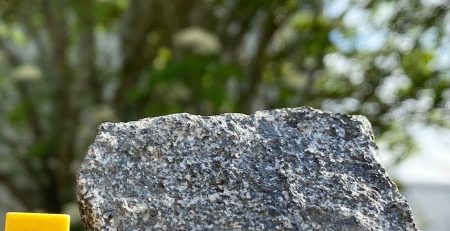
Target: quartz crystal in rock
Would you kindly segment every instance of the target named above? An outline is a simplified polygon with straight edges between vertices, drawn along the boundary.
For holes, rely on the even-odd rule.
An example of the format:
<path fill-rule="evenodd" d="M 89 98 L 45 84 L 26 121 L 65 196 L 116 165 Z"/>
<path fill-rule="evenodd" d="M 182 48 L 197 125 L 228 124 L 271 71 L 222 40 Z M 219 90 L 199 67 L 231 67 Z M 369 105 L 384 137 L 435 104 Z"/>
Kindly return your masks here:
<path fill-rule="evenodd" d="M 183 113 L 124 123 L 102 123 L 95 141 L 91 146 L 77 174 L 77 194 L 83 221 L 87 230 L 416 230 L 408 203 L 387 175 L 377 156 L 377 147 L 374 142 L 370 124 L 365 117 L 330 113 L 305 107 L 259 111 L 251 115 L 233 113 L 214 116 L 200 116 Z"/>

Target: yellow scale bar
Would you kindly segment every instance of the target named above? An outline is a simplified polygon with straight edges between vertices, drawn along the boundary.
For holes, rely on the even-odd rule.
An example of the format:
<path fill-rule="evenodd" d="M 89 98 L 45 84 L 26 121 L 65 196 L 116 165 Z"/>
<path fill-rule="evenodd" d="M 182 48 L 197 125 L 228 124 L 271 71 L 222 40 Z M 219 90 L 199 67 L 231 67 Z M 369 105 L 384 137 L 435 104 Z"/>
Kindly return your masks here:
<path fill-rule="evenodd" d="M 70 215 L 60 214 L 32 213 L 8 212 L 6 215 L 5 231 L 69 231 L 70 223 Z"/>

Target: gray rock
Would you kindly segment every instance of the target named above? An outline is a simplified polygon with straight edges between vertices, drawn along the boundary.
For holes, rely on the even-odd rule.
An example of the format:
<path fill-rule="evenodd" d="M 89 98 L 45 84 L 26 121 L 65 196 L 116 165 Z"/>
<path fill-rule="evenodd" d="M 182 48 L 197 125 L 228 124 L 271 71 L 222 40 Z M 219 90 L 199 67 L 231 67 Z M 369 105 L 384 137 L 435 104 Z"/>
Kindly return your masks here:
<path fill-rule="evenodd" d="M 99 132 L 77 174 L 77 193 L 83 222 L 88 230 L 415 230 L 410 209 L 404 197 L 400 195 L 395 185 L 388 177 L 377 156 L 377 147 L 373 140 L 370 124 L 365 117 L 330 113 L 303 107 L 298 108 L 256 112 L 252 115 L 236 114 L 226 114 L 215 116 L 197 116 L 184 113 L 146 119 L 125 123 L 104 123 L 99 128 Z"/>

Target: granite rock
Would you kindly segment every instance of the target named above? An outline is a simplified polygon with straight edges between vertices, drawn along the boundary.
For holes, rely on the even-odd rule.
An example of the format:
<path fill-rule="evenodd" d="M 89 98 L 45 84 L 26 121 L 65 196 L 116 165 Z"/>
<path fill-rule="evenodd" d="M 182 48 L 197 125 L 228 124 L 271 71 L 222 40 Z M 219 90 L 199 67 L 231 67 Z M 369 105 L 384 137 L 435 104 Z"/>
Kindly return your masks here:
<path fill-rule="evenodd" d="M 87 230 L 416 230 L 409 205 L 389 178 L 379 160 L 370 125 L 365 117 L 330 113 L 305 107 L 259 111 L 251 115 L 233 113 L 214 116 L 200 116 L 183 113 L 124 123 L 103 123 L 77 174 L 77 195 L 83 222 Z"/>

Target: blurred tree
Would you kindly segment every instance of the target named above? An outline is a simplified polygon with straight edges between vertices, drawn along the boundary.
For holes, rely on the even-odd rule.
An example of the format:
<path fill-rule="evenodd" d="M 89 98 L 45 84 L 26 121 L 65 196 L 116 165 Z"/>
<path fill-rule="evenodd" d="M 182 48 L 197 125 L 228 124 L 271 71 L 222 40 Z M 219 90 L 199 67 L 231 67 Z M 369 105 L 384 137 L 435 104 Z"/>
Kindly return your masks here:
<path fill-rule="evenodd" d="M 144 117 L 179 112 L 210 114 L 235 111 L 247 113 L 258 109 L 307 105 L 338 112 L 365 115 L 372 121 L 377 137 L 385 137 L 399 153 L 411 153 L 405 126 L 416 121 L 445 125 L 449 118 L 450 46 L 450 17 L 447 4 L 436 1 L 358 1 L 353 4 L 350 0 L 328 1 L 265 0 L 253 1 L 225 0 L 129 0 L 38 0 L 34 1 L 4 0 L 0 2 L 0 127 L 0 181 L 26 210 L 41 209 L 51 212 L 60 212 L 66 204 L 75 200 L 74 189 L 74 174 L 95 134 L 96 125 L 103 121 L 132 120 Z"/>

